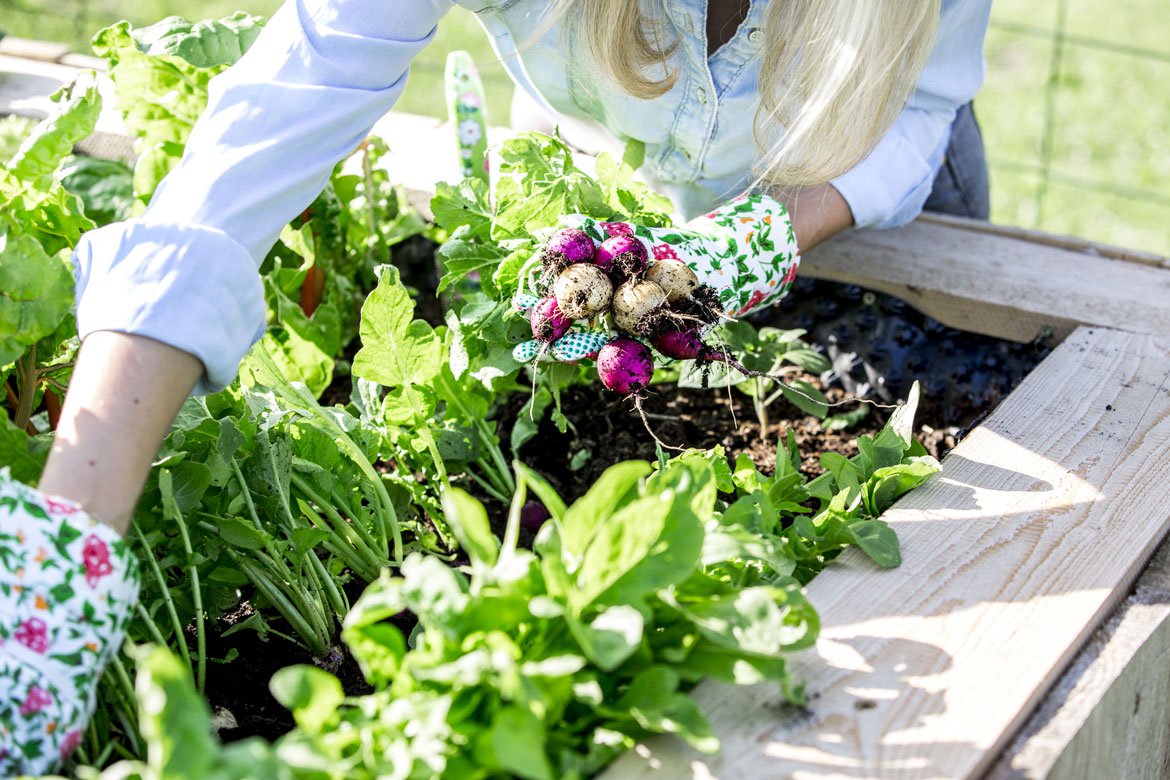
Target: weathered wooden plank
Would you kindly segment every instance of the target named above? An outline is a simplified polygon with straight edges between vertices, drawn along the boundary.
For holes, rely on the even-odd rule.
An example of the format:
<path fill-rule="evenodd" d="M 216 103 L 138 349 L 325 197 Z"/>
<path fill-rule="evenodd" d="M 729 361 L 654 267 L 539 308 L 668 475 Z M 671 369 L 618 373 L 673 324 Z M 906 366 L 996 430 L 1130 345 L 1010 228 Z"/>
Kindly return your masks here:
<path fill-rule="evenodd" d="M 1131 594 L 1086 645 L 986 777 L 990 780 L 1145 780 L 1170 776 L 1170 543 L 1163 543 Z"/>
<path fill-rule="evenodd" d="M 0 37 L 0 53 L 7 56 L 52 63 L 57 62 L 70 52 L 68 45 L 56 42 L 36 40 L 10 36 Z"/>
<path fill-rule="evenodd" d="M 772 685 L 738 688 L 706 682 L 694 694 L 723 741 L 723 751 L 715 757 L 702 757 L 671 739 L 652 740 L 620 759 L 604 776 L 610 780 L 637 778 L 969 778 L 986 770 L 1095 628 L 1125 594 L 1170 524 L 1165 486 L 1170 478 L 1170 340 L 1085 327 L 1074 332 L 992 415 L 950 454 L 941 477 L 905 498 L 885 516 L 902 539 L 905 563 L 897 571 L 881 572 L 850 554 L 807 589 L 825 624 L 816 649 L 794 659 L 794 671 L 806 680 L 811 703 L 804 711 L 785 709 Z"/>
<path fill-rule="evenodd" d="M 926 222 L 943 225 L 981 234 L 993 235 L 1031 242 L 1082 253 L 1153 266 L 1168 266 L 1170 259 L 1159 254 L 1101 243 L 1073 236 L 1052 234 L 1037 230 L 986 222 L 955 216 L 926 212 L 918 218 Z"/>
<path fill-rule="evenodd" d="M 1048 245 L 1030 239 L 974 230 L 931 217 L 897 229 L 850 231 L 808 252 L 800 269 L 804 275 L 865 286 L 895 295 L 921 311 L 953 327 L 1016 341 L 1029 341 L 1048 329 L 1060 340 L 1080 324 L 1104 326 L 1141 333 L 1170 334 L 1170 271 L 1155 265 Z"/>

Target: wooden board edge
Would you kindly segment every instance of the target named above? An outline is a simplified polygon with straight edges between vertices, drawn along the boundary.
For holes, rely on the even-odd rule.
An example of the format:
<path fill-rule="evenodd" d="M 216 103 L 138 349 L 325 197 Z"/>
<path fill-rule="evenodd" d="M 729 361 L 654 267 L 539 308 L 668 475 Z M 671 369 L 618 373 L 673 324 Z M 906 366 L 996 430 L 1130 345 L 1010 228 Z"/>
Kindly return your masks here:
<path fill-rule="evenodd" d="M 1170 541 L 1165 539 L 1128 597 L 1092 637 L 986 775 L 983 780 L 1096 780 L 1105 776 L 1115 780 L 1142 780 L 1170 775 L 1170 619 Z"/>
<path fill-rule="evenodd" d="M 1004 225 L 944 214 L 925 212 L 918 219 L 923 222 L 941 225 L 972 232 L 1021 240 L 1070 251 L 1154 267 L 1170 267 L 1170 258 L 1159 254 L 1112 245 L 1068 235 L 1047 233 L 1037 230 Z"/>

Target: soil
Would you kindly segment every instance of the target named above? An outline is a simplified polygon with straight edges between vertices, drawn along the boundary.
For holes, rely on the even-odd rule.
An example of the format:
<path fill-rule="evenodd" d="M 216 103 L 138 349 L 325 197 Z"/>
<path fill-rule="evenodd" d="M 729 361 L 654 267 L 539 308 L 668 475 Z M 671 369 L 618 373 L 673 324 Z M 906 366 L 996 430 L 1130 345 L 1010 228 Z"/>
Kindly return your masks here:
<path fill-rule="evenodd" d="M 781 399 L 768 409 L 770 419 L 763 434 L 750 401 L 737 391 L 695 390 L 667 387 L 658 393 L 650 393 L 642 404 L 654 435 L 668 445 L 702 448 L 722 445 L 733 461 L 741 453 L 747 453 L 762 472 L 770 474 L 775 468 L 777 444 L 792 430 L 803 458 L 801 471 L 811 477 L 822 473 L 818 458 L 827 451 L 850 457 L 858 453 L 854 442 L 859 435 L 877 433 L 888 419 L 885 410 L 874 408 L 860 424 L 845 431 L 824 431 L 818 418 L 808 416 Z M 539 433 L 521 448 L 520 458 L 544 474 L 568 503 L 581 495 L 609 465 L 629 459 L 655 460 L 656 444 L 629 400 L 599 388 L 573 387 L 564 394 L 563 405 L 574 427 L 562 435 L 548 418 L 542 422 Z M 932 454 L 939 458 L 955 445 L 955 432 L 924 425 L 917 436 Z M 509 430 L 516 415 L 528 413 L 527 399 L 516 394 L 502 417 L 501 430 Z M 846 398 L 842 391 L 831 388 L 825 394 L 833 402 Z M 589 453 L 587 460 L 574 470 L 571 459 L 580 453 Z"/>

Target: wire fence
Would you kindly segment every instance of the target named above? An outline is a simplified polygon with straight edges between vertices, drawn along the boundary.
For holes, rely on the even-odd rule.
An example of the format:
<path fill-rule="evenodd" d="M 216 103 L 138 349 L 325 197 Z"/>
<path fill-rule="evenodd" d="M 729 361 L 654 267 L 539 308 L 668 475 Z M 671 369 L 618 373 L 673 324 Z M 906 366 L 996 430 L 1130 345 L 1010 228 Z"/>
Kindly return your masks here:
<path fill-rule="evenodd" d="M 985 91 L 991 93 L 990 108 L 1003 114 L 990 120 L 1000 128 L 999 139 L 1011 133 L 1003 128 L 1034 123 L 1027 102 L 1001 97 L 1016 77 L 1025 85 L 1021 89 L 1034 88 L 1037 82 L 1011 65 L 1010 47 L 1027 48 L 1030 43 L 1048 47 L 1047 61 L 1041 65 L 1038 55 L 1029 64 L 1033 70 L 1044 67 L 1042 94 L 1033 96 L 1041 108 L 1038 141 L 1028 146 L 997 143 L 996 133 L 989 138 L 988 155 L 993 181 L 993 202 L 1006 200 L 1008 208 L 996 210 L 995 219 L 1029 228 L 1069 233 L 1086 238 L 1170 255 L 1170 177 L 1163 176 L 1170 144 L 1165 138 L 1167 113 L 1151 118 L 1141 98 L 1120 88 L 1129 81 L 1156 85 L 1152 91 L 1138 90 L 1145 100 L 1170 106 L 1170 48 L 1159 49 L 1071 30 L 1071 13 L 1081 13 L 1076 22 L 1084 27 L 1084 4 L 1073 0 L 1038 2 L 1022 13 L 996 13 L 1005 3 L 994 5 L 988 49 L 1003 56 L 992 56 Z M 1170 17 L 1164 13 L 1143 17 L 1139 2 L 1113 3 L 1108 12 L 1130 16 L 1132 24 L 1159 27 L 1170 41 Z M 1073 133 L 1080 136 L 1081 154 L 1069 153 Z M 1025 12 L 1035 21 L 1051 14 L 1049 24 L 1019 20 Z"/>

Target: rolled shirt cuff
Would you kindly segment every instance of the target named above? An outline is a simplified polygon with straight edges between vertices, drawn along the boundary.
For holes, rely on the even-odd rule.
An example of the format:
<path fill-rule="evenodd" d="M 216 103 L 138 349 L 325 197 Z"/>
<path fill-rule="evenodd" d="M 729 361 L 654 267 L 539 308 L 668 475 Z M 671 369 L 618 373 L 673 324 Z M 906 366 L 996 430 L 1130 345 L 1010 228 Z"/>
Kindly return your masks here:
<path fill-rule="evenodd" d="M 78 328 L 81 339 L 96 331 L 116 331 L 149 337 L 194 355 L 203 363 L 204 373 L 194 391 L 198 395 L 222 390 L 234 380 L 242 357 L 265 332 L 266 314 L 262 284 L 253 259 L 242 246 L 222 231 L 194 224 L 168 224 L 131 221 L 107 226 L 84 235 L 74 255 Z"/>

